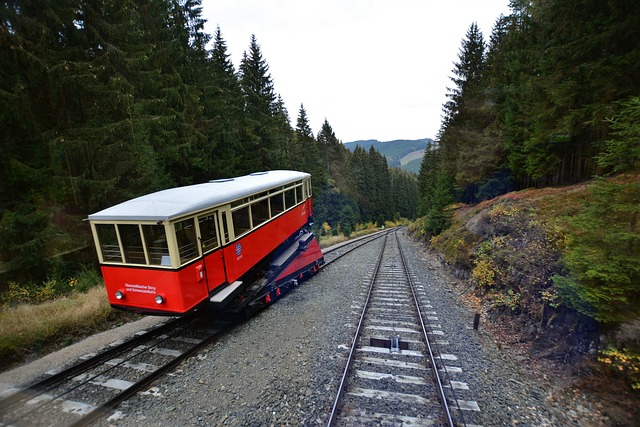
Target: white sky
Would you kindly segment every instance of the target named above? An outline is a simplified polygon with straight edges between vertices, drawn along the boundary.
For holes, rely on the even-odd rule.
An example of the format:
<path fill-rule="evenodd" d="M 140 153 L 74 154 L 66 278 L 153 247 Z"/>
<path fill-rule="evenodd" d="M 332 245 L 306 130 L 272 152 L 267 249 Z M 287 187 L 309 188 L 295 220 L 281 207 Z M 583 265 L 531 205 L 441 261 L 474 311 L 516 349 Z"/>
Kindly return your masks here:
<path fill-rule="evenodd" d="M 312 129 L 316 135 L 326 117 L 338 138 L 344 142 L 367 139 L 381 140 L 434 138 L 440 126 L 442 107 L 461 43 L 471 23 L 476 21 L 487 42 L 498 15 L 510 13 L 507 0 L 203 0 L 203 17 L 207 19 L 206 32 L 213 35 L 218 24 L 237 71 L 243 52 L 248 50 L 251 34 L 255 35 L 274 82 L 275 90 L 283 99 L 291 117 L 291 125 L 295 127 L 300 105 L 304 104 Z"/>

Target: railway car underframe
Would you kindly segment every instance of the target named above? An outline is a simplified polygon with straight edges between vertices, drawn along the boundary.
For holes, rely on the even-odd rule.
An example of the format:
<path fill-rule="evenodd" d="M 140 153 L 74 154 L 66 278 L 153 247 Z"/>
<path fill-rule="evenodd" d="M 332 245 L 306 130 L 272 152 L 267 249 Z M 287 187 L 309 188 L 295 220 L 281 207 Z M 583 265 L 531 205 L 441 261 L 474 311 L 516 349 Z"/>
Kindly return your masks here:
<path fill-rule="evenodd" d="M 285 295 L 291 288 L 295 287 L 317 272 L 324 263 L 323 255 L 319 245 L 313 233 L 304 227 L 288 239 L 262 262 L 238 281 L 212 296 L 210 300 L 211 308 L 215 310 L 226 309 L 233 312 L 239 312 L 248 315 L 261 309 Z M 234 289 L 234 284 L 238 287 Z M 228 288 L 229 292 L 224 291 Z"/>

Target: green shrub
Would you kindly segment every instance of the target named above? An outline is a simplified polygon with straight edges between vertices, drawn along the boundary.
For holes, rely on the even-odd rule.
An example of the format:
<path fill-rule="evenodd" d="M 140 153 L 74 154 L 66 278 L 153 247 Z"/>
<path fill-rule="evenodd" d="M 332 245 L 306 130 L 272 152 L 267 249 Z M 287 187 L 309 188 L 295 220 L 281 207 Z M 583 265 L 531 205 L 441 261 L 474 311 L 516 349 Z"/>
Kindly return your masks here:
<path fill-rule="evenodd" d="M 579 214 L 569 220 L 571 231 L 571 241 L 564 259 L 565 274 L 553 276 L 553 280 L 561 296 L 572 307 L 584 314 L 604 323 L 617 323 L 640 315 L 640 206 L 640 183 L 609 182 L 601 179 L 590 186 L 590 198 L 584 202 L 583 208 Z"/>
<path fill-rule="evenodd" d="M 638 170 L 640 167 L 640 98 L 636 97 L 632 97 L 625 101 L 616 103 L 618 110 L 614 117 L 608 120 L 612 130 L 607 141 L 605 141 L 603 153 L 597 157 L 599 165 L 617 172 Z"/>
<path fill-rule="evenodd" d="M 94 269 L 85 269 L 70 277 L 62 278 L 54 276 L 40 283 L 28 282 L 19 283 L 13 282 L 9 282 L 7 291 L 2 294 L 2 301 L 4 306 L 10 307 L 14 307 L 20 304 L 38 304 L 58 298 L 69 295 L 74 292 L 86 293 L 90 289 L 103 283 L 99 272 Z"/>
<path fill-rule="evenodd" d="M 494 299 L 495 305 L 502 307 L 507 307 L 514 311 L 519 308 L 522 296 L 520 292 L 514 292 L 511 288 L 505 293 L 496 293 Z"/>
<path fill-rule="evenodd" d="M 86 293 L 90 289 L 96 286 L 102 286 L 103 284 L 102 278 L 99 271 L 90 267 L 79 272 L 75 277 L 69 280 L 75 280 L 75 284 L 74 289 L 78 292 Z"/>

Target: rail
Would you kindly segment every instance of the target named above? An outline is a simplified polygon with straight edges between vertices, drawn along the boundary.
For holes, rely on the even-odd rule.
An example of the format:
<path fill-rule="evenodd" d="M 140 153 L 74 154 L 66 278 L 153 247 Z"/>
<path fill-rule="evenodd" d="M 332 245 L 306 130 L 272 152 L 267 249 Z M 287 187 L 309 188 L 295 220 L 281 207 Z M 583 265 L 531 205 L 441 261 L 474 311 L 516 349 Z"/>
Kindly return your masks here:
<path fill-rule="evenodd" d="M 366 290 L 362 308 L 329 416 L 327 427 L 335 425 L 340 421 L 349 425 L 356 423 L 394 424 L 406 422 L 417 425 L 430 425 L 437 420 L 438 425 L 454 426 L 454 422 L 450 411 L 435 355 L 430 341 L 413 280 L 396 231 L 395 236 L 397 252 L 390 246 L 386 235 L 369 281 L 365 284 Z M 379 399 L 388 399 L 401 405 L 392 413 L 384 413 L 377 410 Z M 369 330 L 378 331 L 384 330 L 399 333 L 387 340 L 374 336 L 366 337 L 363 331 L 365 327 Z M 425 372 L 429 364 L 433 386 L 428 386 L 427 377 L 406 375 L 404 370 L 411 369 Z M 375 359 L 369 356 L 355 357 L 356 351 L 366 354 L 389 354 L 383 359 Z M 382 370 L 357 368 L 357 364 L 385 366 Z M 394 384 L 410 382 L 413 392 L 400 392 L 405 389 Z M 400 334 L 421 336 L 422 344 L 413 338 L 400 339 Z M 406 325 L 410 318 L 414 318 L 415 329 Z M 421 411 L 415 408 L 417 401 L 425 404 Z M 410 304 L 403 309 L 398 309 L 399 304 Z M 426 363 L 417 363 L 410 360 L 422 360 Z M 401 264 L 402 268 L 393 268 L 397 264 Z"/>

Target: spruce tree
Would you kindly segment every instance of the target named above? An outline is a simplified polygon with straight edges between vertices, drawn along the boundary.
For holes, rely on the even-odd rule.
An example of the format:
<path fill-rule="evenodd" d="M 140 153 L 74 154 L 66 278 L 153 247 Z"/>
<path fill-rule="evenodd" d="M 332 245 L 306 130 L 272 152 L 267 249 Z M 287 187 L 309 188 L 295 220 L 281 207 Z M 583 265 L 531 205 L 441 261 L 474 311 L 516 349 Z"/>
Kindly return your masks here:
<path fill-rule="evenodd" d="M 316 195 L 322 187 L 326 179 L 326 167 L 323 167 L 323 162 L 320 160 L 322 152 L 316 139 L 313 134 L 306 111 L 301 103 L 297 119 L 295 133 L 296 146 L 299 151 L 299 156 L 296 162 L 300 165 L 301 170 L 311 173 L 313 190 Z"/>
<path fill-rule="evenodd" d="M 503 51 L 507 66 L 506 80 L 503 85 L 506 89 L 502 132 L 505 137 L 510 169 L 519 175 L 521 186 L 569 183 L 587 178 L 597 171 L 593 159 L 601 148 L 609 130 L 609 124 L 606 119 L 617 102 L 638 94 L 640 87 L 636 76 L 640 72 L 637 57 L 640 44 L 640 15 L 631 3 L 584 0 L 578 4 L 559 1 L 539 2 L 514 1 Z"/>
<path fill-rule="evenodd" d="M 52 182 L 49 155 L 48 140 L 41 132 L 56 128 L 56 115 L 52 114 L 50 101 L 53 91 L 49 68 L 55 65 L 61 54 L 63 44 L 75 38 L 74 27 L 68 27 L 74 16 L 67 4 L 62 2 L 44 5 L 19 1 L 6 1 L 0 8 L 2 19 L 0 51 L 0 118 L 2 155 L 0 159 L 0 260 L 7 280 L 43 281 L 50 266 L 47 245 L 55 233 L 49 223 L 52 212 L 47 208 L 56 184 Z"/>
<path fill-rule="evenodd" d="M 210 76 L 208 83 L 203 86 L 202 104 L 206 121 L 211 163 L 210 174 L 212 178 L 230 177 L 236 175 L 240 169 L 241 155 L 241 128 L 244 121 L 244 102 L 238 75 L 227 51 L 227 45 L 218 26 L 213 38 L 213 44 L 210 54 L 209 72 Z"/>
<path fill-rule="evenodd" d="M 454 75 L 451 79 L 455 86 L 449 89 L 449 100 L 445 105 L 445 116 L 439 142 L 450 174 L 455 177 L 459 185 L 465 189 L 464 200 L 475 202 L 476 184 L 497 161 L 493 154 L 496 144 L 487 128 L 492 121 L 491 113 L 487 107 L 488 103 L 483 88 L 486 67 L 484 38 L 475 23 L 470 26 L 462 43 L 457 62 L 453 71 Z"/>
<path fill-rule="evenodd" d="M 297 162 L 294 132 L 291 126 L 289 114 L 282 97 L 278 93 L 274 107 L 272 126 L 270 130 L 273 140 L 272 150 L 269 167 L 275 169 L 294 169 L 297 164 Z"/>
<path fill-rule="evenodd" d="M 350 162 L 349 169 L 355 188 L 356 199 L 363 222 L 369 222 L 373 220 L 375 216 L 374 211 L 375 207 L 374 192 L 374 186 L 375 186 L 373 165 L 366 151 L 359 145 L 357 145 L 350 157 Z"/>
<path fill-rule="evenodd" d="M 267 62 L 263 57 L 260 46 L 257 42 L 255 35 L 251 35 L 249 50 L 244 52 L 240 66 L 240 82 L 244 100 L 245 122 L 243 126 L 244 130 L 241 156 L 242 160 L 240 166 L 246 174 L 258 170 L 272 168 L 282 154 L 281 147 L 277 145 L 275 132 L 273 131 L 277 98 Z"/>
<path fill-rule="evenodd" d="M 397 220 L 401 218 L 415 219 L 417 215 L 418 201 L 419 195 L 416 176 L 413 173 L 407 172 L 399 168 L 393 167 L 389 169 L 391 182 L 391 192 L 393 203 L 393 219 Z"/>

